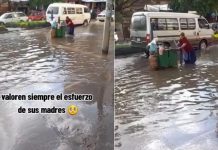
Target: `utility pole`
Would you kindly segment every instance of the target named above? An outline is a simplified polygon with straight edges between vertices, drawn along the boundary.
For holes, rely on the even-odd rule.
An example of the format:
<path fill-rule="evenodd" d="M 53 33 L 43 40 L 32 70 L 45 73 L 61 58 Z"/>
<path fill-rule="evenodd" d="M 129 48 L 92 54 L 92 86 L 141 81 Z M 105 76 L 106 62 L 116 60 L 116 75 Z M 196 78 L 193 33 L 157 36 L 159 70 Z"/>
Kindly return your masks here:
<path fill-rule="evenodd" d="M 111 19 L 112 13 L 113 3 L 112 5 L 112 0 L 107 0 L 106 5 L 106 17 L 104 25 L 103 37 L 102 48 L 102 53 L 104 54 L 108 54 L 109 45 L 110 35 Z"/>

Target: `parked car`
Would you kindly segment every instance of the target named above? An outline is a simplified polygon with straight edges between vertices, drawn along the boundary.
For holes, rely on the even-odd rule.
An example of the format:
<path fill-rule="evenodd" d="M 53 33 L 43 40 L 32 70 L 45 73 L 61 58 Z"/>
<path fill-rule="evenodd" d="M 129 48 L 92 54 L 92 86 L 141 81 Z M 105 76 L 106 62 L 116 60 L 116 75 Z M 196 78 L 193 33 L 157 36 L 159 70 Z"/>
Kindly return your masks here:
<path fill-rule="evenodd" d="M 218 23 L 214 22 L 216 23 L 211 23 L 209 24 L 211 29 L 213 29 L 214 32 L 218 32 Z"/>
<path fill-rule="evenodd" d="M 45 20 L 46 17 L 44 16 L 46 15 L 41 12 L 32 12 L 28 17 L 28 21 L 34 21 Z"/>
<path fill-rule="evenodd" d="M 103 22 L 105 21 L 106 17 L 106 10 L 103 10 L 102 12 L 97 15 L 97 20 Z M 112 14 L 111 21 L 114 21 L 115 19 L 115 13 L 113 9 Z"/>
<path fill-rule="evenodd" d="M 14 22 L 23 21 L 27 21 L 28 19 L 28 17 L 22 12 L 11 12 L 9 13 L 4 13 L 4 14 L 0 16 L 0 24 L 5 24 L 9 22 Z"/>

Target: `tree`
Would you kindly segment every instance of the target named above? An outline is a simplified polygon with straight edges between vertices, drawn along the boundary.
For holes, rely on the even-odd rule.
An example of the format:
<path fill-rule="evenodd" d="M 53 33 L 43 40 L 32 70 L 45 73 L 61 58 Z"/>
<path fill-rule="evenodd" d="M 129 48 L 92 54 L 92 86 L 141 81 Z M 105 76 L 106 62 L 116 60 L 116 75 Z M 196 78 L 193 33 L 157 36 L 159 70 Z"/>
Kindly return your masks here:
<path fill-rule="evenodd" d="M 29 3 L 31 8 L 34 9 L 38 9 L 44 7 L 42 8 L 47 8 L 49 4 L 56 2 L 64 2 L 64 0 L 30 0 Z"/>
<path fill-rule="evenodd" d="M 116 17 L 115 15 L 116 19 L 116 22 L 121 22 L 123 21 L 123 17 L 127 17 L 132 14 L 131 8 L 134 3 L 138 1 L 139 0 L 117 0 L 115 1 L 115 5 Z"/>
<path fill-rule="evenodd" d="M 192 0 L 190 3 L 190 0 L 171 0 L 169 5 L 172 10 L 173 8 L 173 11 L 180 12 L 188 12 L 189 10 L 193 10 L 197 11 L 200 15 L 205 16 L 209 13 L 213 12 L 214 11 L 218 8 L 218 3 L 214 0 Z"/>

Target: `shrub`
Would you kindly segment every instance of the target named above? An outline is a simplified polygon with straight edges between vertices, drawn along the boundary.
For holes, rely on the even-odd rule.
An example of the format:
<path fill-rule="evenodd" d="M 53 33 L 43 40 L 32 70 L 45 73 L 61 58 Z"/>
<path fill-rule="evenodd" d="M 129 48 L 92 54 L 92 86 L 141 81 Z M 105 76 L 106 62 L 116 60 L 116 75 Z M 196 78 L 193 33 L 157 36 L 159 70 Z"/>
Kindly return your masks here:
<path fill-rule="evenodd" d="M 1 25 L 0 28 L 0 32 L 7 32 L 8 30 L 4 27 L 6 26 Z"/>
<path fill-rule="evenodd" d="M 6 23 L 6 25 L 4 26 L 8 27 L 12 27 L 16 28 L 17 27 L 26 28 L 30 28 L 45 27 L 49 27 L 50 25 L 51 24 L 45 21 L 32 21 L 30 22 L 26 21 L 24 22 L 14 22 Z"/>

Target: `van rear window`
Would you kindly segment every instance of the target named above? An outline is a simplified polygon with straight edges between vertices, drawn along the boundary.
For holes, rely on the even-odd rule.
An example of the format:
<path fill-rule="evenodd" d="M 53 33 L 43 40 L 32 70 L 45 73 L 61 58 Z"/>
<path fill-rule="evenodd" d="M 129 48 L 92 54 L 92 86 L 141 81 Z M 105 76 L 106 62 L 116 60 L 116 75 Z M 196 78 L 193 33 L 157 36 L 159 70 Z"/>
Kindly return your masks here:
<path fill-rule="evenodd" d="M 146 21 L 146 17 L 144 16 L 134 16 L 132 20 L 132 26 L 131 24 L 132 29 L 141 30 L 147 30 Z"/>
<path fill-rule="evenodd" d="M 49 7 L 47 13 L 48 14 L 53 14 L 51 13 L 55 14 L 58 14 L 59 10 L 59 8 L 57 7 Z"/>

